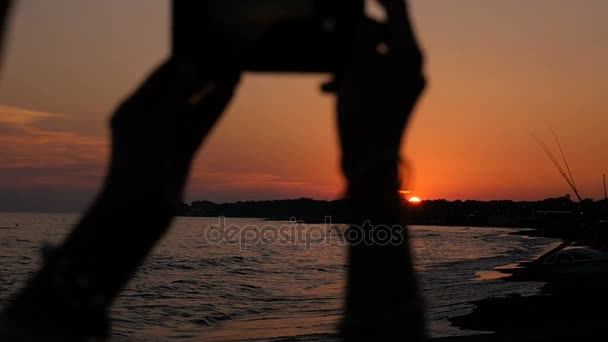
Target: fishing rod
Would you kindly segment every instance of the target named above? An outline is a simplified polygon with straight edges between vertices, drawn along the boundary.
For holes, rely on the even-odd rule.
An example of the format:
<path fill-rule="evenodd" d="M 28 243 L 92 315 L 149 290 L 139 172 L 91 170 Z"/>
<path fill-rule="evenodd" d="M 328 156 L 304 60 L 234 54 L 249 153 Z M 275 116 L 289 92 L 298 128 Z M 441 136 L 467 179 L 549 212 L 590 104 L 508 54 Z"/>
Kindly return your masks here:
<path fill-rule="evenodd" d="M 603 174 L 602 176 L 604 179 L 604 199 L 608 199 L 608 195 L 606 195 L 606 174 Z"/>
<path fill-rule="evenodd" d="M 551 128 L 551 131 L 554 138 L 556 142 L 560 152 L 565 165 L 568 172 L 569 178 L 572 184 L 573 189 L 579 200 L 580 201 L 582 201 L 580 196 L 579 196 L 577 188 L 566 158 L 564 153 L 560 142 L 553 128 Z"/>
<path fill-rule="evenodd" d="M 552 131 L 555 139 L 557 143 L 563 160 L 566 168 L 564 171 L 564 169 L 559 161 L 555 156 L 551 150 L 544 141 L 540 138 L 536 136 L 536 140 L 562 176 L 573 192 L 576 196 L 579 202 L 582 202 L 582 198 L 579 193 L 577 188 L 566 158 L 558 138 L 556 134 Z"/>
<path fill-rule="evenodd" d="M 557 145 L 565 167 L 565 170 L 559 161 L 545 142 L 539 137 L 535 137 L 538 143 L 557 169 L 576 196 L 580 204 L 583 205 L 583 200 L 579 193 L 566 157 L 560 142 L 555 131 L 551 127 L 551 131 Z M 591 225 L 583 225 L 582 229 L 575 235 L 566 237 L 563 242 L 549 251 L 539 257 L 536 261 L 539 263 L 543 262 L 549 257 L 564 249 L 576 241 L 578 237 L 585 233 L 591 229 Z"/>

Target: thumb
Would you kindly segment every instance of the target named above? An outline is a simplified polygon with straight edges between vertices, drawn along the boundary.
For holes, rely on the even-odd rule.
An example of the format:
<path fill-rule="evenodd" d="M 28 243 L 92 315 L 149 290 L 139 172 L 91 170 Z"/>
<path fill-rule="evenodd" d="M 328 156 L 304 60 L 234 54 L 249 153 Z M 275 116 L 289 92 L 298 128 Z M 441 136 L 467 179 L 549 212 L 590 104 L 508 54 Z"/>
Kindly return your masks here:
<path fill-rule="evenodd" d="M 388 20 L 388 24 L 391 34 L 391 47 L 394 49 L 405 49 L 406 51 L 412 49 L 418 49 L 418 45 L 415 36 L 410 20 L 408 7 L 405 0 L 378 0 L 384 7 L 386 11 Z"/>

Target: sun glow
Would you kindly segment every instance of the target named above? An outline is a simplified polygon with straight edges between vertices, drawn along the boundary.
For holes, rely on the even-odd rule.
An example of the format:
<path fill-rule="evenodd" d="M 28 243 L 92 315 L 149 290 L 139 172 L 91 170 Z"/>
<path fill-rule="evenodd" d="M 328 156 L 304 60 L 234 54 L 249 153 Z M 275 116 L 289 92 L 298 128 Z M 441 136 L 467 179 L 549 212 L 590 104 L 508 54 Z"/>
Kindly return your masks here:
<path fill-rule="evenodd" d="M 399 190 L 399 195 L 402 201 L 407 201 L 410 193 L 411 193 L 411 191 L 405 190 Z"/>
<path fill-rule="evenodd" d="M 410 196 L 412 195 L 412 191 L 406 190 L 400 190 L 399 193 L 403 201 L 405 201 L 413 204 L 417 204 L 421 202 L 422 201 L 419 197 L 415 196 Z"/>
<path fill-rule="evenodd" d="M 407 200 L 411 203 L 416 204 L 421 202 L 421 199 L 418 197 L 415 196 L 408 199 L 410 200 Z"/>

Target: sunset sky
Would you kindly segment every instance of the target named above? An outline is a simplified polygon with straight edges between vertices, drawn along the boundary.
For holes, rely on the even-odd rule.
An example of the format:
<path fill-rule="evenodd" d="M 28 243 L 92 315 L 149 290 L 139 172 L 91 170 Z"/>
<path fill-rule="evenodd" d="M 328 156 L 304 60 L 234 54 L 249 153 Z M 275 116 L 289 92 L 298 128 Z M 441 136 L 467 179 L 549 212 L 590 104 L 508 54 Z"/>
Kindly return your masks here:
<path fill-rule="evenodd" d="M 427 57 L 428 89 L 421 100 L 409 128 L 403 152 L 410 162 L 413 171 L 406 188 L 422 199 L 539 199 L 567 194 L 568 188 L 536 142 L 535 134 L 552 144 L 550 126 L 560 137 L 582 196 L 599 199 L 603 197 L 602 173 L 608 173 L 608 114 L 608 0 L 537 0 L 533 1 L 441 0 L 410 0 L 410 6 L 418 35 Z M 42 1 L 22 0 L 14 13 L 7 52 L 0 79 L 0 210 L 62 211 L 82 209 L 93 196 L 102 178 L 108 153 L 107 119 L 115 106 L 156 65 L 169 53 L 169 0 Z M 327 76 L 308 76 L 247 74 L 233 103 L 199 155 L 188 189 L 187 200 L 202 199 L 221 201 L 307 197 L 330 199 L 341 196 L 344 185 L 339 172 L 332 96 L 320 94 L 319 85 Z"/>

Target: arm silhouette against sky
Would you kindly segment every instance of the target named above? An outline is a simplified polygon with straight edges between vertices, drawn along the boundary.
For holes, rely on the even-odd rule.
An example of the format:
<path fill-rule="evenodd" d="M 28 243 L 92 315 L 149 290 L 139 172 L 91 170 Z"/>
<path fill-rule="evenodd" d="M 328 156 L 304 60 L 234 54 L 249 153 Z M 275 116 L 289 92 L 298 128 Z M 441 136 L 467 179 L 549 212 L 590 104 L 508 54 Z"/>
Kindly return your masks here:
<path fill-rule="evenodd" d="M 105 320 L 107 308 L 149 252 L 166 231 L 180 204 L 191 162 L 195 152 L 231 98 L 241 74 L 236 70 L 225 71 L 224 77 L 211 80 L 198 73 L 196 65 L 187 61 L 169 60 L 156 70 L 135 93 L 120 105 L 111 120 L 112 136 L 112 156 L 106 181 L 97 199 L 63 243 L 50 251 L 44 265 L 5 312 L 18 326 L 28 331 L 61 338 L 63 334 L 102 335 L 106 333 Z"/>
<path fill-rule="evenodd" d="M 400 169 L 401 163 L 400 150 L 403 134 L 413 109 L 426 84 L 422 72 L 422 54 L 414 36 L 409 20 L 405 2 L 400 0 L 385 1 L 389 29 L 388 35 L 382 34 L 371 21 L 362 24 L 344 69 L 337 79 L 337 116 L 342 154 L 342 170 L 347 180 L 353 226 L 349 228 L 354 237 L 368 236 L 372 239 L 352 241 L 349 250 L 349 269 L 343 333 L 346 340 L 421 340 L 425 334 L 422 311 L 413 270 L 405 222 L 404 206 L 399 192 L 401 188 Z M 387 243 L 380 237 L 386 232 L 396 240 Z"/>

